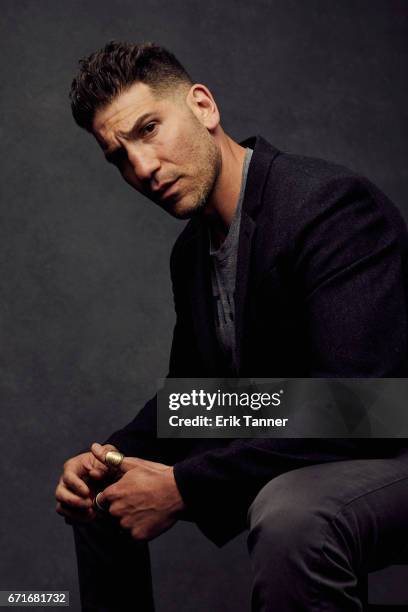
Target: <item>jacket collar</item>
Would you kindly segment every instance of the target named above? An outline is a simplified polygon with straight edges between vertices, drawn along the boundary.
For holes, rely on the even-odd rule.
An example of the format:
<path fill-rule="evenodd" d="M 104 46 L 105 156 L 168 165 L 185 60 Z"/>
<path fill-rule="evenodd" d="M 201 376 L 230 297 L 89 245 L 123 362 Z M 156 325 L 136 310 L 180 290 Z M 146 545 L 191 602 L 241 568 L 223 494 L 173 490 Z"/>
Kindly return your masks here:
<path fill-rule="evenodd" d="M 262 199 L 265 182 L 269 174 L 270 167 L 274 160 L 281 152 L 259 135 L 248 138 L 239 144 L 244 147 L 248 147 L 253 149 L 253 154 L 249 168 L 242 210 L 252 217 L 255 218 L 262 205 Z"/>

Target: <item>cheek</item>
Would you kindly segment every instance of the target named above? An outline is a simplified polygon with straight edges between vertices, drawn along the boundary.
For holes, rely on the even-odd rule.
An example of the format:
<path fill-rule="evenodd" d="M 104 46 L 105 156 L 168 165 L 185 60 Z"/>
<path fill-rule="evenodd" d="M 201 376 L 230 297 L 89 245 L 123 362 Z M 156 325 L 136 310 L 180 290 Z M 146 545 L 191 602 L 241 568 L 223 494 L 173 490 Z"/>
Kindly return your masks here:
<path fill-rule="evenodd" d="M 200 157 L 200 152 L 202 148 L 203 136 L 195 127 L 190 125 L 188 130 L 185 126 L 181 126 L 167 130 L 162 139 L 159 145 L 158 153 L 162 160 L 166 160 L 178 166 L 195 166 Z"/>

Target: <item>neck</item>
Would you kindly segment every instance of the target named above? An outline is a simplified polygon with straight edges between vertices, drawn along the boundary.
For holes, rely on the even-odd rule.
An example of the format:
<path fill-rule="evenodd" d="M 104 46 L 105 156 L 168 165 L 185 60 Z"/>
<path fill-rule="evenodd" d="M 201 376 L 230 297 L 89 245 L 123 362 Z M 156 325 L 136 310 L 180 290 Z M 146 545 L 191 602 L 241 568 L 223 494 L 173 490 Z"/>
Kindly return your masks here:
<path fill-rule="evenodd" d="M 245 148 L 241 146 L 230 138 L 224 131 L 217 138 L 219 147 L 221 154 L 221 169 L 213 190 L 205 208 L 205 212 L 212 234 L 219 243 L 224 239 L 232 222 L 238 203 L 241 186 L 243 168 L 246 152 Z"/>

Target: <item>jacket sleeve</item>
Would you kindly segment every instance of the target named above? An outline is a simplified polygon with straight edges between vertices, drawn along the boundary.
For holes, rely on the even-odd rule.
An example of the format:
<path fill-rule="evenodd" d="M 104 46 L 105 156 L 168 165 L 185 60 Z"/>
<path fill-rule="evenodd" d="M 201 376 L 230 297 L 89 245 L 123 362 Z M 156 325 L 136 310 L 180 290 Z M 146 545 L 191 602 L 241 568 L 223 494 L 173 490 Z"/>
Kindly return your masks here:
<path fill-rule="evenodd" d="M 157 438 L 157 394 L 155 394 L 144 406 L 130 423 L 111 434 L 104 444 L 112 444 L 127 456 L 135 456 L 169 464 L 173 464 L 182 457 L 188 456 L 195 441 L 187 439 L 163 439 Z M 177 282 L 176 266 L 177 252 L 176 244 L 171 255 L 170 264 L 176 319 L 171 347 L 168 377 L 176 378 L 199 377 L 200 367 L 199 356 L 192 341 L 191 324 L 191 314 L 186 307 L 182 307 L 183 301 L 180 297 L 184 290 L 183 284 Z"/>
<path fill-rule="evenodd" d="M 397 211 L 374 186 L 362 179 L 345 178 L 327 183 L 304 200 L 302 212 L 290 238 L 292 270 L 303 296 L 302 303 L 310 348 L 310 377 L 390 377 L 407 375 L 407 306 L 404 263 L 407 247 L 407 234 L 405 226 Z M 287 471 L 313 464 L 360 457 L 386 456 L 395 452 L 395 441 L 328 439 L 242 439 L 232 441 L 226 446 L 183 460 L 175 465 L 175 478 L 182 496 L 193 518 L 204 533 L 218 545 L 222 545 L 245 527 L 248 508 L 260 489 L 272 478 Z"/>

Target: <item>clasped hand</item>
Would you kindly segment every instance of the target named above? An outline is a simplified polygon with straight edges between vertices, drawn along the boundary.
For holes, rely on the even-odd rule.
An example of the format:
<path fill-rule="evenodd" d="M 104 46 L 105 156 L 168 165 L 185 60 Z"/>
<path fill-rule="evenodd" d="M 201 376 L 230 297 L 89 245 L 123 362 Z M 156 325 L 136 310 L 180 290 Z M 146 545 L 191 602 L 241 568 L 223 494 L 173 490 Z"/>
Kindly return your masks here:
<path fill-rule="evenodd" d="M 112 516 L 117 518 L 122 528 L 130 531 L 132 537 L 137 540 L 151 540 L 171 527 L 176 522 L 185 507 L 175 481 L 172 466 L 132 457 L 125 457 L 119 468 L 113 471 L 105 465 L 106 452 L 115 448 L 111 445 L 102 446 L 94 442 L 91 447 L 91 452 L 82 454 L 67 461 L 56 490 L 57 512 L 70 520 L 94 520 L 95 512 L 92 506 L 92 498 L 102 483 L 115 481 L 98 494 L 98 501 Z"/>
<path fill-rule="evenodd" d="M 176 521 L 180 512 L 184 506 L 174 478 L 172 466 L 132 457 L 125 457 L 117 471 L 122 475 L 117 481 L 106 488 L 98 497 L 98 502 L 103 506 L 107 507 L 111 515 L 119 519 L 121 527 L 130 531 L 134 539 L 150 540 L 171 527 Z M 91 450 L 96 458 L 104 464 L 107 450 L 99 444 L 93 444 Z"/>

